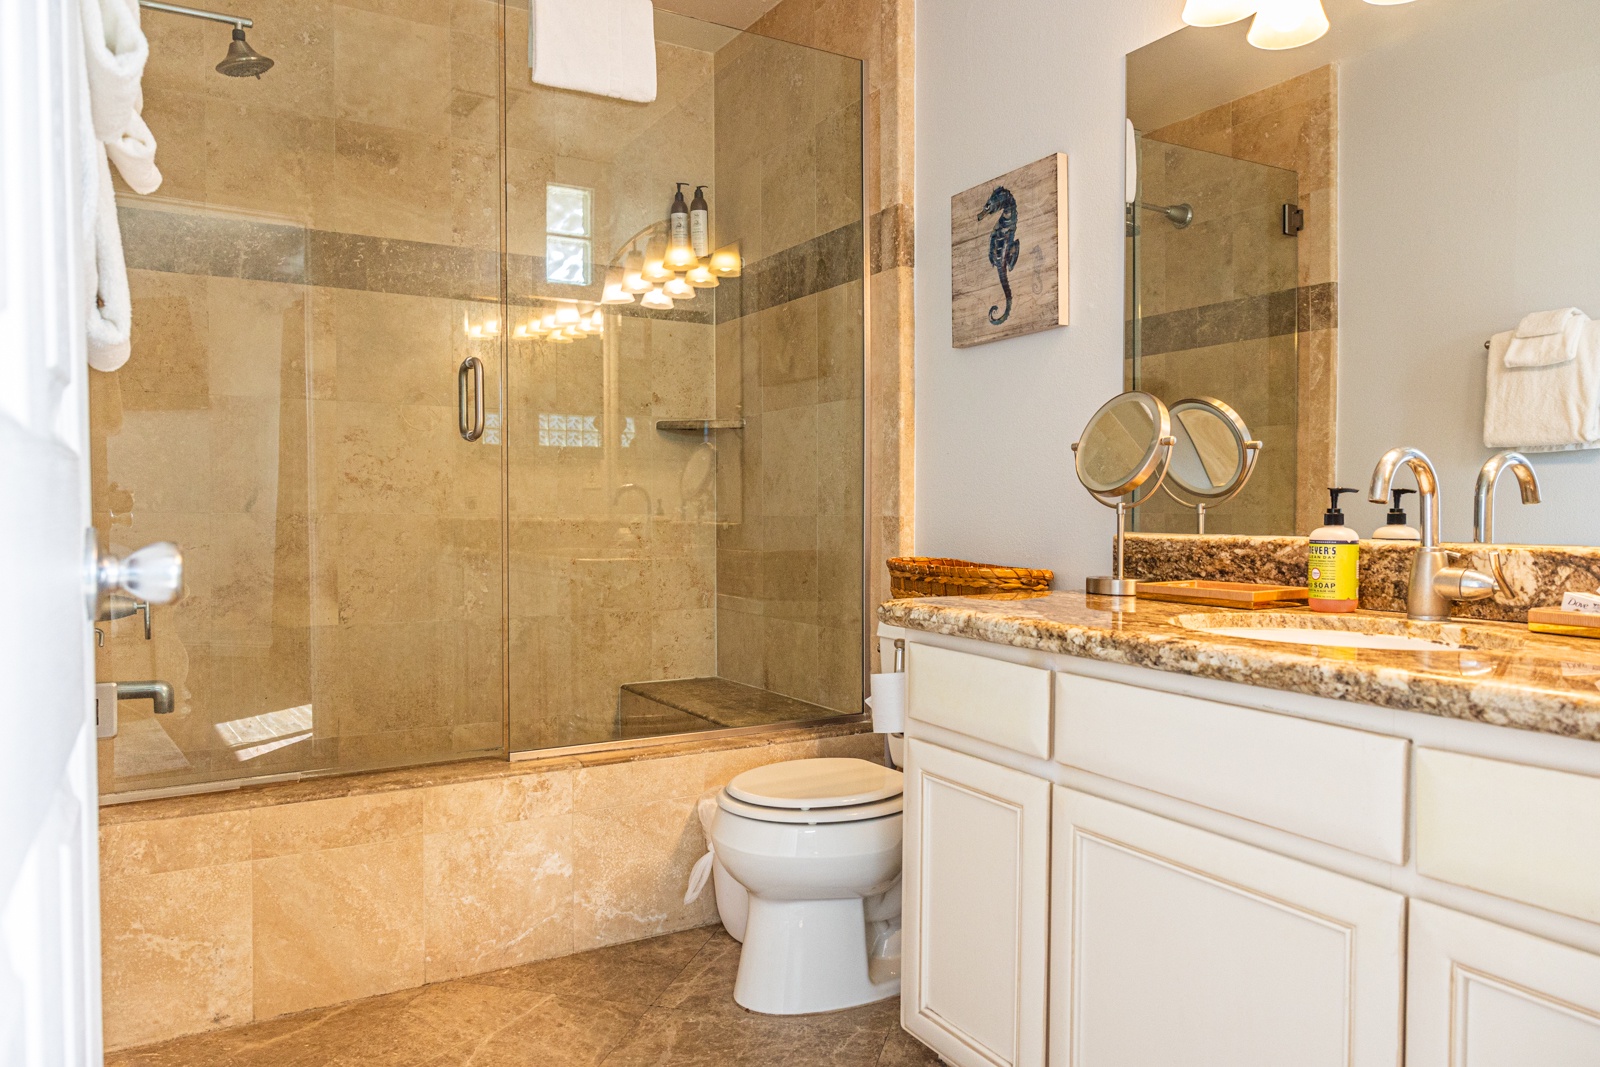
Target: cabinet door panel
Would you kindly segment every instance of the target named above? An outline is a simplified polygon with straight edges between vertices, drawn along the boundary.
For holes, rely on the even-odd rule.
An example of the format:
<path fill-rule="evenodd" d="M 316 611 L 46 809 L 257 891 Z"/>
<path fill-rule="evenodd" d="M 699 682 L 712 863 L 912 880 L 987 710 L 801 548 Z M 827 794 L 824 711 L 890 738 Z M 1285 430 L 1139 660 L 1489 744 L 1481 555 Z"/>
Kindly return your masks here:
<path fill-rule="evenodd" d="M 1045 1062 L 1050 788 L 1046 781 L 913 739 L 908 745 L 906 792 L 905 927 L 902 1015 L 904 1026 L 956 1067 L 1039 1067 Z"/>
<path fill-rule="evenodd" d="M 1051 1064 L 1055 1067 L 1148 1067 L 1155 1064 L 1217 1067 L 1394 1067 L 1400 1056 L 1404 899 L 1398 894 L 1140 811 L 1058 787 L 1055 792 L 1052 921 Z"/>
<path fill-rule="evenodd" d="M 1407 1065 L 1414 1067 L 1591 1067 L 1600 1064 L 1600 957 L 1422 901 L 1412 901 L 1409 940 Z"/>

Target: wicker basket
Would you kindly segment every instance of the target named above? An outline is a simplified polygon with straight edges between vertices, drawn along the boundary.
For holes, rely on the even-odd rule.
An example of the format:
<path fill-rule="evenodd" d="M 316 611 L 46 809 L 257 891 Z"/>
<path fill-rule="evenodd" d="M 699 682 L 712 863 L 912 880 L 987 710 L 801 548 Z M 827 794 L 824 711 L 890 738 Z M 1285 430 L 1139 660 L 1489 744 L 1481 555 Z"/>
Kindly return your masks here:
<path fill-rule="evenodd" d="M 1054 573 L 1049 570 L 1003 567 L 954 559 L 919 557 L 904 557 L 888 559 L 891 582 L 891 594 L 894 599 L 948 596 L 1038 595 L 1049 590 Z"/>

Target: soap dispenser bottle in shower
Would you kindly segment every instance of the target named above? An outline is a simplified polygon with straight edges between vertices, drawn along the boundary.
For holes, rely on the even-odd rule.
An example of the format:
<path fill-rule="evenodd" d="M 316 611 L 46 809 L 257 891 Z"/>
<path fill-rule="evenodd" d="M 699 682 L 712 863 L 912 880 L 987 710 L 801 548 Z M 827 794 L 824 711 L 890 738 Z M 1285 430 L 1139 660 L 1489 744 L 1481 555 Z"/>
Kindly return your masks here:
<path fill-rule="evenodd" d="M 692 248 L 696 257 L 703 259 L 710 255 L 709 220 L 709 205 L 704 195 L 705 186 L 696 186 L 693 200 L 690 206 L 690 233 Z"/>
<path fill-rule="evenodd" d="M 1357 491 L 1349 488 L 1330 488 L 1330 506 L 1324 517 L 1324 525 L 1311 533 L 1309 541 L 1308 570 L 1309 607 L 1314 611 L 1326 613 L 1347 613 L 1357 610 L 1359 599 L 1359 534 L 1345 523 L 1345 517 L 1339 505 L 1339 496 Z"/>
<path fill-rule="evenodd" d="M 675 251 L 688 251 L 690 247 L 690 219 L 689 208 L 684 196 L 683 189 L 687 183 L 679 182 L 669 213 L 669 249 Z"/>

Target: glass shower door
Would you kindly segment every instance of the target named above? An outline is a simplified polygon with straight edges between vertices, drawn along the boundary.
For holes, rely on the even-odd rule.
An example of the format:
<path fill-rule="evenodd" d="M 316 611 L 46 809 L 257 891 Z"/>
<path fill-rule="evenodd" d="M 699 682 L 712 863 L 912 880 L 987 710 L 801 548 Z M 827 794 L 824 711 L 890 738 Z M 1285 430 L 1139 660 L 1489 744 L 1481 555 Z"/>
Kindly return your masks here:
<path fill-rule="evenodd" d="M 1140 136 L 1139 202 L 1130 210 L 1128 247 L 1129 293 L 1126 385 L 1152 393 L 1169 404 L 1195 396 L 1213 397 L 1233 406 L 1265 447 L 1252 479 L 1240 496 L 1207 516 L 1207 533 L 1250 533 L 1293 529 L 1297 465 L 1299 284 L 1297 239 L 1285 231 L 1285 206 L 1298 204 L 1299 175 L 1292 171 Z M 1196 515 L 1160 490 L 1141 501 L 1133 522 L 1140 531 L 1193 533 Z"/>
<path fill-rule="evenodd" d="M 156 716 L 147 701 L 121 701 L 118 734 L 101 742 L 102 791 L 124 793 L 254 777 L 410 764 L 502 751 L 502 430 L 495 425 L 469 443 L 458 426 L 459 367 L 471 356 L 483 364 L 485 423 L 501 416 L 500 16 L 498 4 L 414 5 L 404 11 L 256 0 L 249 43 L 276 62 L 260 79 L 223 77 L 212 68 L 227 43 L 228 27 L 150 11 L 143 19 L 151 44 L 144 113 L 157 138 L 164 183 L 154 195 L 119 199 L 133 300 L 133 353 L 123 370 L 92 376 L 93 509 L 107 549 L 169 538 L 184 547 L 190 588 L 178 604 L 105 620 L 96 676 L 103 682 L 162 680 L 174 686 L 176 711 Z M 477 396 L 468 397 L 468 416 L 475 431 Z"/>

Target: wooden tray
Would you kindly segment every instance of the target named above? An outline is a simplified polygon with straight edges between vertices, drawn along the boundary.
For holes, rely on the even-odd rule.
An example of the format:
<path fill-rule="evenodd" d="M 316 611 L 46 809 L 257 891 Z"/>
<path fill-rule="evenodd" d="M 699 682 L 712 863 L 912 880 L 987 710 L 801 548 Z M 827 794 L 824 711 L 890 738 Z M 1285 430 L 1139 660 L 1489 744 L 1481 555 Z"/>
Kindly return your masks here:
<path fill-rule="evenodd" d="M 1228 608 L 1259 609 L 1306 602 L 1309 598 L 1309 588 L 1265 584 L 1202 580 L 1151 582 L 1137 582 L 1136 593 L 1138 598 Z M 1600 624 L 1600 615 L 1595 620 Z"/>
<path fill-rule="evenodd" d="M 1528 611 L 1528 627 L 1530 631 L 1576 637 L 1600 638 L 1600 614 L 1593 614 L 1567 611 L 1557 608 L 1535 608 Z"/>

